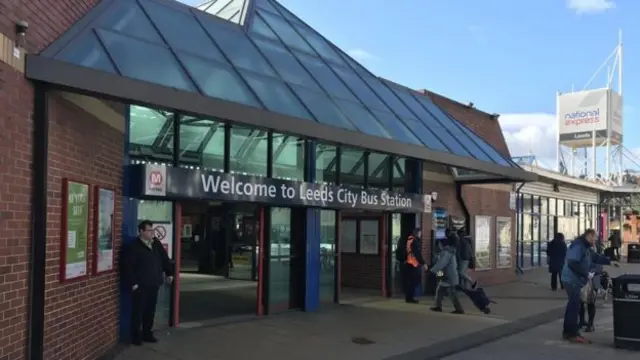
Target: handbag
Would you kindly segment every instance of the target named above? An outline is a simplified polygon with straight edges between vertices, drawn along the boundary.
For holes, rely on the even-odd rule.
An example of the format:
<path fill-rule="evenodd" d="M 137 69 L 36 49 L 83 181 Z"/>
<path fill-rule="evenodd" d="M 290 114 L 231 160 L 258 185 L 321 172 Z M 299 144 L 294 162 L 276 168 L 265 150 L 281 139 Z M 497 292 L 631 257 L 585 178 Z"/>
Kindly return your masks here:
<path fill-rule="evenodd" d="M 594 304 L 596 300 L 596 293 L 595 289 L 591 280 L 590 279 L 587 283 L 581 290 L 580 297 L 581 295 L 581 301 L 588 304 Z"/>

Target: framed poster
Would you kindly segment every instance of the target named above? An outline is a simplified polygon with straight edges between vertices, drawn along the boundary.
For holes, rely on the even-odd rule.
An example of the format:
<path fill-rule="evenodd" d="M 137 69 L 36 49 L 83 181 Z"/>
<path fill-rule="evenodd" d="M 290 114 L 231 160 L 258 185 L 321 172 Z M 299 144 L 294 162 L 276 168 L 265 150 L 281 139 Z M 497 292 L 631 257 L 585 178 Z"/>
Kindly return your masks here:
<path fill-rule="evenodd" d="M 512 222 L 510 217 L 497 217 L 496 220 L 496 258 L 496 264 L 497 268 L 508 268 L 512 266 L 512 227 Z"/>
<path fill-rule="evenodd" d="M 68 179 L 63 179 L 62 200 L 62 219 L 60 259 L 60 281 L 77 280 L 88 276 L 88 239 L 89 217 L 90 185 L 85 183 Z"/>
<path fill-rule="evenodd" d="M 475 238 L 474 236 L 475 244 L 474 248 L 475 254 L 475 266 L 474 270 L 484 270 L 491 269 L 490 245 L 491 243 L 491 216 L 482 216 L 478 215 L 474 217 L 475 227 Z"/>
<path fill-rule="evenodd" d="M 95 186 L 94 191 L 94 211 L 93 234 L 93 273 L 96 274 L 113 270 L 115 265 L 114 263 L 115 219 L 115 191 L 111 189 Z"/>

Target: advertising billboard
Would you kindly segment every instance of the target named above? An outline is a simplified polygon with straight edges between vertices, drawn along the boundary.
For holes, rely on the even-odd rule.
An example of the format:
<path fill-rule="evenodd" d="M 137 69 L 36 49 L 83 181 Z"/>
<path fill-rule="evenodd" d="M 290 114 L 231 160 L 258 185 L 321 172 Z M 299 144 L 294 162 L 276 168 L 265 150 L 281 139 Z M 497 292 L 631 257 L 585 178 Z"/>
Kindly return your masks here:
<path fill-rule="evenodd" d="M 612 145 L 622 142 L 622 99 L 620 95 L 609 89 L 597 89 L 585 91 L 560 94 L 557 99 L 559 140 L 561 144 L 572 147 L 583 147 L 592 146 L 594 133 L 598 142 L 607 139 L 609 130 L 611 133 Z"/>

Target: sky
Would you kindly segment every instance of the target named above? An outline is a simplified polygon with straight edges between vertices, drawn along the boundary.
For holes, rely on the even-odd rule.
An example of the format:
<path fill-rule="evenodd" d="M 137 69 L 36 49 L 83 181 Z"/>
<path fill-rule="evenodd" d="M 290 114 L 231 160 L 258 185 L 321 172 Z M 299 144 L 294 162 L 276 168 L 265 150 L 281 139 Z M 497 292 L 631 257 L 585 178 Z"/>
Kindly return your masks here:
<path fill-rule="evenodd" d="M 464 103 L 473 102 L 478 109 L 499 115 L 502 128 L 513 156 L 535 154 L 541 164 L 550 167 L 555 166 L 556 128 L 556 91 L 582 90 L 617 45 L 619 30 L 624 34 L 624 121 L 625 147 L 640 156 L 640 138 L 633 136 L 640 128 L 635 118 L 640 117 L 640 82 L 634 80 L 640 73 L 640 21 L 640 1 L 630 0 L 404 0 L 278 0 L 286 7 L 377 75 L 416 89 L 425 88 Z M 606 87 L 606 66 L 591 82 L 591 88 Z"/>

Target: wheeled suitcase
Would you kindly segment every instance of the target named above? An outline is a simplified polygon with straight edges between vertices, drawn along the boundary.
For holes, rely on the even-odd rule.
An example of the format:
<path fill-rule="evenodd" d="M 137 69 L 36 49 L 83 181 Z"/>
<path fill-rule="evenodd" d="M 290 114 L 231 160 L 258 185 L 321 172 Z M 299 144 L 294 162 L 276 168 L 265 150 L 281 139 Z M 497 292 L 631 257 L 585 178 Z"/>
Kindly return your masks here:
<path fill-rule="evenodd" d="M 482 288 L 477 287 L 473 289 L 462 289 L 463 292 L 468 296 L 475 306 L 485 314 L 489 314 L 491 311 L 489 305 L 495 302 L 490 299 Z"/>

